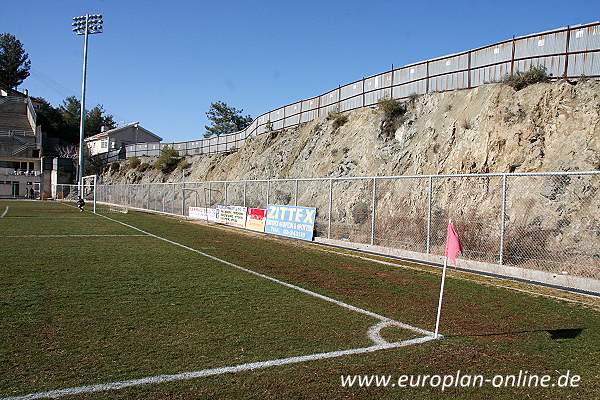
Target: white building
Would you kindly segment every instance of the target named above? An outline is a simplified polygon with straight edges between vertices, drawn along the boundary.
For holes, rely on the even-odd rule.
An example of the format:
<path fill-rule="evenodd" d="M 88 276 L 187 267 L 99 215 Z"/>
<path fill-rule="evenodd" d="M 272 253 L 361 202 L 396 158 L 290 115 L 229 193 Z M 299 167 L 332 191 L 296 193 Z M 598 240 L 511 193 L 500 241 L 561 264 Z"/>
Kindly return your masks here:
<path fill-rule="evenodd" d="M 85 142 L 89 150 L 91 155 L 95 155 L 121 149 L 124 146 L 139 143 L 154 143 L 159 142 L 163 139 L 139 125 L 139 122 L 134 122 L 117 128 L 101 132 L 85 139 Z"/>

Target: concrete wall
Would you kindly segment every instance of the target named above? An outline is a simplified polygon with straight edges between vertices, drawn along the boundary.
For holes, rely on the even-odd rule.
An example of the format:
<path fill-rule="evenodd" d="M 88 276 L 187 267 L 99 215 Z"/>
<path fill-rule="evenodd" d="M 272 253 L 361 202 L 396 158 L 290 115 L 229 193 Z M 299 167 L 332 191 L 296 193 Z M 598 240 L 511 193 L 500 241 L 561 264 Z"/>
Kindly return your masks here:
<path fill-rule="evenodd" d="M 39 189 L 39 185 L 38 185 L 41 181 L 41 176 L 28 176 L 0 175 L 0 197 L 24 197 L 29 193 L 25 192 L 33 188 L 37 196 Z M 14 194 L 13 191 L 13 186 L 18 185 L 18 193 Z"/>

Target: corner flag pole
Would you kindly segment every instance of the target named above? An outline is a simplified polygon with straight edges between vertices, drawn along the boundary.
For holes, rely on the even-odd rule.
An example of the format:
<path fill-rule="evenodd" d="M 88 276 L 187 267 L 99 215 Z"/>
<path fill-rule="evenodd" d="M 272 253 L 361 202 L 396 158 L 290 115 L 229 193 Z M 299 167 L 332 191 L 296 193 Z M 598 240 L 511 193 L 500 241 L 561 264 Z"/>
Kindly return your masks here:
<path fill-rule="evenodd" d="M 451 261 L 456 267 L 456 254 L 458 253 L 463 254 L 462 247 L 456 230 L 450 218 L 448 225 L 444 255 L 445 256 L 441 283 L 437 314 L 434 338 L 437 339 L 439 335 L 439 326 L 440 322 L 445 280 L 448 261 Z"/>
<path fill-rule="evenodd" d="M 444 263 L 441 283 L 440 290 L 438 306 L 436 322 L 434 337 L 436 339 L 438 338 L 439 334 L 439 328 L 443 298 L 444 289 L 446 273 L 448 256 L 447 258 L 447 254 L 444 258 Z"/>

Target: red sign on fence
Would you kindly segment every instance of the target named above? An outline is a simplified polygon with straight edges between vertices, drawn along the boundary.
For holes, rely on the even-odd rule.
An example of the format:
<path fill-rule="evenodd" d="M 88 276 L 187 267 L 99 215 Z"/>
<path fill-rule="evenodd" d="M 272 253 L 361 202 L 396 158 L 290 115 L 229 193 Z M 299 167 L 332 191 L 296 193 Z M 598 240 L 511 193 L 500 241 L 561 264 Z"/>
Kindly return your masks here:
<path fill-rule="evenodd" d="M 252 208 L 248 208 L 247 211 L 246 228 L 251 230 L 260 232 L 264 232 L 265 227 L 266 213 L 266 209 Z"/>

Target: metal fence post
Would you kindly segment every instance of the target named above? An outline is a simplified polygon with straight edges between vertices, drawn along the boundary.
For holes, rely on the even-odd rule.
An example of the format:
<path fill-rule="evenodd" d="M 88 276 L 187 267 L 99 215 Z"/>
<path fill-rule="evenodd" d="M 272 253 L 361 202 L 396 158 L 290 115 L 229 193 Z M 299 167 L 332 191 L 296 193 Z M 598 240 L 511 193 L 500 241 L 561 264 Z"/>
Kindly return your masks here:
<path fill-rule="evenodd" d="M 428 199 L 427 220 L 426 224 L 427 228 L 426 251 L 427 255 L 428 254 L 430 253 L 431 233 L 432 207 L 432 185 L 433 179 L 430 175 L 429 179 L 428 192 Z"/>
<path fill-rule="evenodd" d="M 228 205 L 228 181 L 224 182 L 224 205 Z"/>
<path fill-rule="evenodd" d="M 429 61 L 427 61 L 426 64 L 426 93 L 429 93 Z"/>
<path fill-rule="evenodd" d="M 467 87 L 470 88 L 471 88 L 471 57 L 472 59 L 471 53 L 473 52 L 469 51 L 468 54 L 468 66 L 467 70 L 468 76 L 468 83 Z"/>
<path fill-rule="evenodd" d="M 365 92 L 365 78 L 363 75 L 362 82 L 362 107 L 366 107 Z"/>
<path fill-rule="evenodd" d="M 565 57 L 565 59 L 563 77 L 564 80 L 568 80 L 568 73 L 569 57 L 570 37 L 570 26 L 567 26 L 566 35 Z"/>
<path fill-rule="evenodd" d="M 181 206 L 181 215 L 184 216 L 185 216 L 185 182 L 183 182 L 182 185 L 181 193 L 182 197 Z"/>
<path fill-rule="evenodd" d="M 332 212 L 332 208 L 333 180 L 331 177 L 329 180 L 329 191 L 328 212 L 328 237 L 330 240 L 331 236 L 331 228 Z"/>
<path fill-rule="evenodd" d="M 267 182 L 267 186 L 266 201 L 266 206 L 268 207 L 270 199 L 270 181 L 268 178 Z"/>
<path fill-rule="evenodd" d="M 394 66 L 392 63 L 391 68 L 390 86 L 390 99 L 393 99 L 393 95 L 394 79 Z"/>
<path fill-rule="evenodd" d="M 510 76 L 513 76 L 514 72 L 515 51 L 515 37 L 513 34 L 512 41 L 511 59 L 510 68 Z"/>
<path fill-rule="evenodd" d="M 503 173 L 502 180 L 502 187 L 501 202 L 500 233 L 500 237 L 499 260 L 499 264 L 502 265 L 504 261 L 503 259 L 504 247 L 505 226 L 506 216 L 506 203 L 507 181 L 507 175 Z"/>
<path fill-rule="evenodd" d="M 146 209 L 149 210 L 150 208 L 150 184 L 148 184 L 147 186 L 146 195 L 147 193 Z"/>
<path fill-rule="evenodd" d="M 246 198 L 247 185 L 247 181 L 244 181 L 243 188 L 243 206 L 246 207 L 247 207 Z"/>
<path fill-rule="evenodd" d="M 208 188 L 209 194 L 208 192 L 209 202 L 208 207 L 212 207 L 212 182 L 209 181 L 209 190 Z"/>
<path fill-rule="evenodd" d="M 298 204 L 298 179 L 295 179 L 295 188 L 294 205 L 297 206 Z"/>
<path fill-rule="evenodd" d="M 175 207 L 176 189 L 174 182 L 172 185 L 172 193 L 171 206 L 170 210 L 172 214 L 175 214 Z"/>
<path fill-rule="evenodd" d="M 370 244 L 374 246 L 375 232 L 375 228 L 376 206 L 376 178 L 373 178 L 372 187 L 372 200 L 371 209 L 372 213 L 371 220 L 371 233 Z"/>

